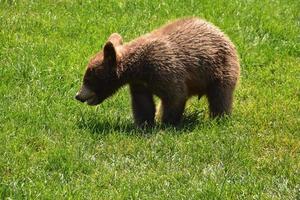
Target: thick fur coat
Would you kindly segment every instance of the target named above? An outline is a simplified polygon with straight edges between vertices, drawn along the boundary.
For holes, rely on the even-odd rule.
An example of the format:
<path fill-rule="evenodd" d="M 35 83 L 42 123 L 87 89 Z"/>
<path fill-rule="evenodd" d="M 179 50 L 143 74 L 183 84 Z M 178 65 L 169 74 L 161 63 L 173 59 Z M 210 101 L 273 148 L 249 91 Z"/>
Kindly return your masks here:
<path fill-rule="evenodd" d="M 200 97 L 206 95 L 209 103 L 210 115 L 214 117 L 230 114 L 232 109 L 233 93 L 237 82 L 239 78 L 240 70 L 239 62 L 236 50 L 229 38 L 216 27 L 210 23 L 198 18 L 190 18 L 175 21 L 136 39 L 128 43 L 123 44 L 121 36 L 115 33 L 111 35 L 103 50 L 90 60 L 89 64 L 84 77 L 83 85 L 76 98 L 82 102 L 86 101 L 91 105 L 97 105 L 110 96 L 122 86 L 129 83 L 132 100 L 132 105 L 134 118 L 137 125 L 154 124 L 155 108 L 153 99 L 153 95 L 158 96 L 161 100 L 160 112 L 162 122 L 175 125 L 179 123 L 183 113 L 186 102 L 190 97 L 196 95 Z"/>

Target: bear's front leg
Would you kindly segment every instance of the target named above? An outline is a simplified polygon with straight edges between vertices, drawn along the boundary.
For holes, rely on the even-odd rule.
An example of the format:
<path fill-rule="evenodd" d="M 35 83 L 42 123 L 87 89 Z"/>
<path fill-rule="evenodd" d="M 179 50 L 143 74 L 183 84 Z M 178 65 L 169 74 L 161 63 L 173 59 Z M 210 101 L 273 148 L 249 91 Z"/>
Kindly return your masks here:
<path fill-rule="evenodd" d="M 169 99 L 162 99 L 159 110 L 159 114 L 162 121 L 162 123 L 174 125 L 174 126 L 178 125 L 181 120 L 184 110 L 186 102 L 186 98 L 177 98 L 171 99 L 171 98 Z"/>
<path fill-rule="evenodd" d="M 152 93 L 147 87 L 142 84 L 130 84 L 130 89 L 132 101 L 132 106 L 133 114 L 135 122 L 138 126 L 142 127 L 146 125 L 150 125 L 150 126 L 154 125 L 155 110 L 155 106 Z"/>

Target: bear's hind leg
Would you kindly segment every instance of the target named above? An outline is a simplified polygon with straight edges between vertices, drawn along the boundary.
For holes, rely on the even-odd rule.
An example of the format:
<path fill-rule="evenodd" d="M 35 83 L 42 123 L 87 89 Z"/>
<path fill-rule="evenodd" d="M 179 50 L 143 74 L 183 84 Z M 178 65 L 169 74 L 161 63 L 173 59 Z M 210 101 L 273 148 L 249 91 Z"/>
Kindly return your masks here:
<path fill-rule="evenodd" d="M 209 102 L 210 117 L 214 117 L 213 118 L 231 114 L 233 98 L 234 86 L 230 85 L 223 84 L 223 85 L 216 83 L 209 87 L 207 93 L 208 102 Z"/>
<path fill-rule="evenodd" d="M 153 98 L 153 94 L 144 86 L 140 84 L 130 84 L 130 89 L 132 101 L 132 108 L 133 112 L 134 120 L 137 125 L 141 127 L 147 125 L 154 125 L 155 110 L 155 106 Z"/>

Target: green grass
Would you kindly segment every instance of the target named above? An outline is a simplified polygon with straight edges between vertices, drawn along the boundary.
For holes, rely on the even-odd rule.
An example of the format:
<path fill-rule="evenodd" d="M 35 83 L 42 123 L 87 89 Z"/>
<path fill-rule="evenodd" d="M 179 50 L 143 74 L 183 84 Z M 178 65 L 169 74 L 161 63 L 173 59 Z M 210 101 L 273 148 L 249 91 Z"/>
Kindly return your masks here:
<path fill-rule="evenodd" d="M 300 194 L 300 4 L 298 0 L 208 1 L 181 1 L 177 0 L 157 1 L 49 1 L 12 1 L 0 1 L 0 197 L 10 199 L 210 199 L 300 199 Z M 211 21 L 228 34 L 237 47 L 241 60 L 241 80 L 235 96 L 234 111 L 231 118 L 215 121 L 208 118 L 207 100 L 193 99 L 188 103 L 183 123 L 180 128 L 158 127 L 144 131 L 134 128 L 130 108 L 130 100 L 127 86 L 96 108 L 75 102 L 74 95 L 80 86 L 82 77 L 89 58 L 100 49 L 111 32 L 118 32 L 128 41 L 155 28 L 170 20 L 185 16 L 198 16 Z"/>

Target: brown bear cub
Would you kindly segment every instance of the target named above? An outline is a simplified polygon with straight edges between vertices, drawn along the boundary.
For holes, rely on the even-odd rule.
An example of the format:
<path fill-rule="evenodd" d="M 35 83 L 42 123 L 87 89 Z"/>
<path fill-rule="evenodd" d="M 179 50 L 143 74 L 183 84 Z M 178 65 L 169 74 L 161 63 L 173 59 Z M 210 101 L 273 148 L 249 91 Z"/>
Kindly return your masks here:
<path fill-rule="evenodd" d="M 227 36 L 216 27 L 210 23 L 198 18 L 190 18 L 188 19 L 182 19 L 166 25 L 152 32 L 142 36 L 128 43 L 123 44 L 121 36 L 116 33 L 112 34 L 104 46 L 104 49 L 98 53 L 90 60 L 83 79 L 83 84 L 80 90 L 76 95 L 76 99 L 89 105 L 96 105 L 112 95 L 122 86 L 129 84 L 132 101 L 132 107 L 135 123 L 139 126 L 154 124 L 155 112 L 155 107 L 153 95 L 158 96 L 161 100 L 160 112 L 162 122 L 167 124 L 178 125 L 183 114 L 186 102 L 190 97 L 195 95 L 200 97 L 206 94 L 209 104 L 210 116 L 215 117 L 230 114 L 232 109 L 233 93 L 239 77 L 240 69 L 237 53 L 234 46 Z"/>

